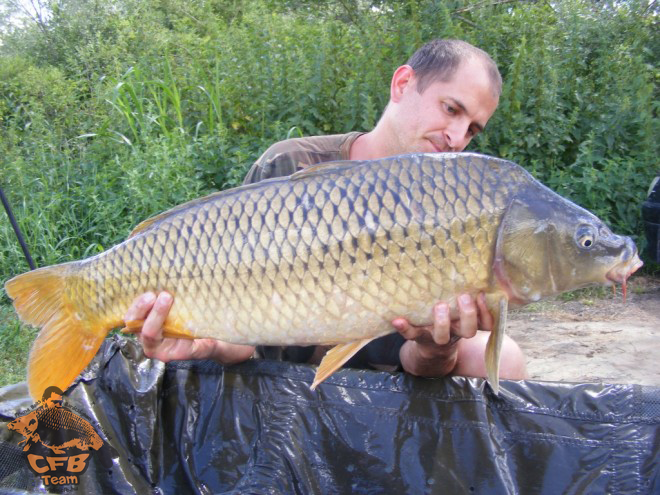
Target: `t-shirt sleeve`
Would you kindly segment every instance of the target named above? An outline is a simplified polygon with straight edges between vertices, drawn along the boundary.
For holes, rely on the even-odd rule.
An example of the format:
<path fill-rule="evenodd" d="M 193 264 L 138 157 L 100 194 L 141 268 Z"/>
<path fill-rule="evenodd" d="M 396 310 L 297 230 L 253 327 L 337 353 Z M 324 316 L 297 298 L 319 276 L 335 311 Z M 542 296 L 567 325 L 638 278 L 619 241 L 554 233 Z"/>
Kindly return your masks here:
<path fill-rule="evenodd" d="M 302 137 L 304 138 L 294 138 L 278 142 L 269 147 L 253 165 L 244 179 L 244 184 L 254 183 L 270 178 L 288 176 L 311 165 L 338 160 L 347 159 L 350 144 L 361 134 L 356 132 L 340 135 Z"/>
<path fill-rule="evenodd" d="M 320 157 L 304 148 L 302 139 L 292 139 L 276 143 L 267 149 L 252 166 L 248 172 L 244 180 L 244 184 L 249 184 L 276 177 L 288 176 L 309 165 L 323 161 Z"/>

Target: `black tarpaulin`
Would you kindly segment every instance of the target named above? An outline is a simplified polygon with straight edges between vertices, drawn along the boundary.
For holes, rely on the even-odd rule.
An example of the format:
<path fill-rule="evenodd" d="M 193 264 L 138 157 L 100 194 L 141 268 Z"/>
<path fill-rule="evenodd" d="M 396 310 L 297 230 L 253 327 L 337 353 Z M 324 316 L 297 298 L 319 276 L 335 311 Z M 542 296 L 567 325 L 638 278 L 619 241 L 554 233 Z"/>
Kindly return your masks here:
<path fill-rule="evenodd" d="M 64 402 L 103 430 L 102 436 L 117 452 L 109 469 L 93 457 L 78 485 L 67 490 L 83 493 L 379 494 L 383 493 L 512 494 L 640 494 L 659 493 L 660 443 L 660 388 L 628 385 L 503 382 L 498 398 L 482 380 L 461 378 L 423 379 L 402 374 L 342 369 L 313 392 L 310 388 L 314 367 L 258 359 L 227 368 L 208 361 L 163 364 L 145 358 L 134 340 L 116 337 L 107 341 L 80 381 L 65 394 Z M 33 403 L 24 384 L 0 388 L 0 488 L 5 491 L 45 491 L 43 484 L 27 467 L 17 434 L 5 426 Z"/>

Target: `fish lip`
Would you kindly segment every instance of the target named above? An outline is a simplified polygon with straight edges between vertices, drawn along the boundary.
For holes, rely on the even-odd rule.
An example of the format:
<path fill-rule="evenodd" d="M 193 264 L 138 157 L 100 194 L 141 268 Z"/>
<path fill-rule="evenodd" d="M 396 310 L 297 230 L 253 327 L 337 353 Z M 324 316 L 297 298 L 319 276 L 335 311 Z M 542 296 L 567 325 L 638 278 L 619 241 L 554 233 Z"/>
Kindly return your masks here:
<path fill-rule="evenodd" d="M 636 254 L 633 259 L 627 262 L 621 263 L 612 268 L 606 275 L 606 279 L 615 283 L 623 283 L 644 264 L 640 258 Z"/>

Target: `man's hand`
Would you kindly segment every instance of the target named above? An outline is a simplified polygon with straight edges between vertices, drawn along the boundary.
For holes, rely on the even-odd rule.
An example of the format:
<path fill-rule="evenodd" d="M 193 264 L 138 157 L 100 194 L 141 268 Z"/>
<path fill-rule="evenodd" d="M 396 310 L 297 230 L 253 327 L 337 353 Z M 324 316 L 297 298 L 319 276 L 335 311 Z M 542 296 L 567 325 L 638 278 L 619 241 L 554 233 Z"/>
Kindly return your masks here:
<path fill-rule="evenodd" d="M 253 354 L 255 349 L 253 346 L 230 344 L 213 339 L 187 339 L 163 338 L 163 326 L 173 302 L 172 296 L 166 292 L 162 292 L 157 296 L 151 291 L 136 298 L 124 317 L 125 321 L 136 320 L 145 320 L 138 338 L 142 345 L 146 356 L 166 362 L 174 360 L 207 359 L 213 359 L 225 365 L 235 364 L 249 359 Z"/>
<path fill-rule="evenodd" d="M 397 318 L 391 322 L 396 329 L 407 341 L 400 350 L 400 358 L 404 370 L 412 374 L 420 376 L 443 376 L 452 372 L 456 366 L 458 354 L 458 341 L 462 338 L 470 338 L 475 336 L 478 329 L 491 330 L 495 321 L 486 306 L 485 297 L 482 292 L 475 300 L 468 294 L 462 294 L 457 298 L 458 308 L 458 319 L 451 320 L 449 305 L 442 302 L 437 303 L 433 308 L 433 324 L 429 326 L 413 326 L 405 318 Z"/>

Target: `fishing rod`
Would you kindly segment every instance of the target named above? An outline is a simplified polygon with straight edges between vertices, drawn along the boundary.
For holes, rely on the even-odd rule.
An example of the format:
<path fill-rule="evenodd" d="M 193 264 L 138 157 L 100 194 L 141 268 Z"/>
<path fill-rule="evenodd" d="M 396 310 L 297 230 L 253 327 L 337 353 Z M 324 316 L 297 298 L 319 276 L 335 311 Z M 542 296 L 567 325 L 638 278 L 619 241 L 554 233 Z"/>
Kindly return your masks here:
<path fill-rule="evenodd" d="M 27 246 L 25 242 L 22 234 L 14 216 L 8 201 L 4 193 L 2 188 L 0 186 L 0 199 L 2 202 L 11 224 L 17 237 L 26 259 L 31 270 L 34 270 L 36 267 L 31 257 Z"/>

